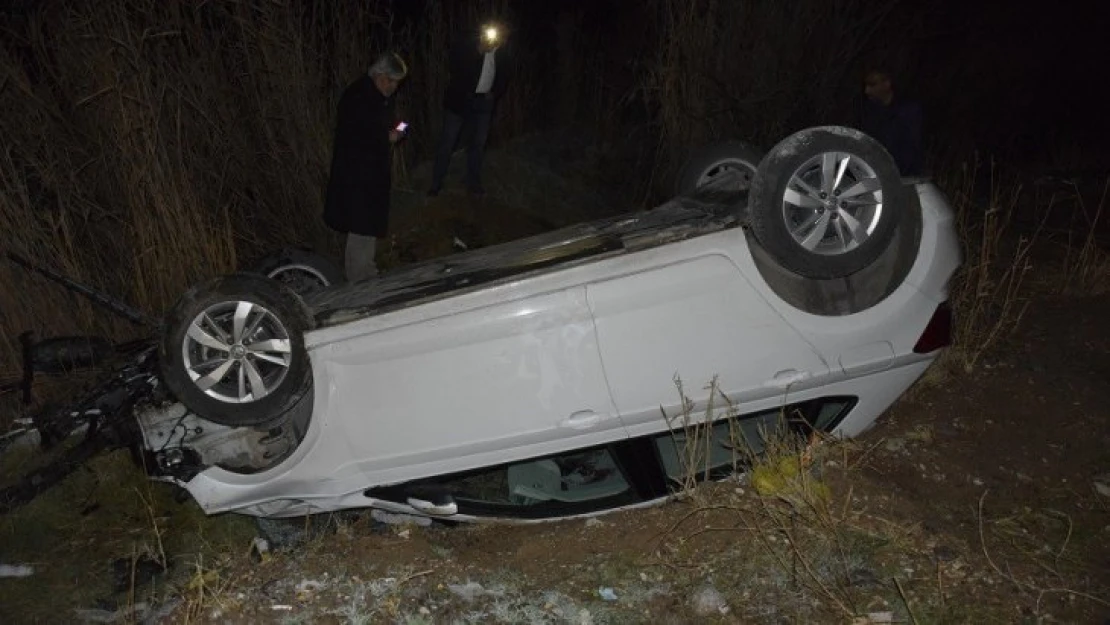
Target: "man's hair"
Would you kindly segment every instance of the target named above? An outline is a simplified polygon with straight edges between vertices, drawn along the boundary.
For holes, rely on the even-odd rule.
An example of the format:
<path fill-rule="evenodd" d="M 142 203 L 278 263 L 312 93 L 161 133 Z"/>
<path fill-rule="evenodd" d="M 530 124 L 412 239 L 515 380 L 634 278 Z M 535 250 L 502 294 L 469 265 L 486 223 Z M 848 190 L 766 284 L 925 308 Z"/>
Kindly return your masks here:
<path fill-rule="evenodd" d="M 886 66 L 880 65 L 873 65 L 867 67 L 863 75 L 866 78 L 874 75 L 878 76 L 887 81 L 891 82 L 893 85 L 893 77 L 891 71 Z"/>
<path fill-rule="evenodd" d="M 407 76 L 408 70 L 407 65 L 399 54 L 389 52 L 379 56 L 370 67 L 368 72 L 370 75 L 381 74 L 393 80 L 399 81 L 403 79 Z"/>

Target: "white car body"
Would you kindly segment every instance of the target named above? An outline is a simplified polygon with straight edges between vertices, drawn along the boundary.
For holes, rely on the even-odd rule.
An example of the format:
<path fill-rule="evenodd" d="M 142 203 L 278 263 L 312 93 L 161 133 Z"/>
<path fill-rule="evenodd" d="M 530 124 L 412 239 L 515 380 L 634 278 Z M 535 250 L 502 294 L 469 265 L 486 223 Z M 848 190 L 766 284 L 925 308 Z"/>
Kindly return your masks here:
<path fill-rule="evenodd" d="M 538 271 L 379 314 L 358 316 L 305 333 L 313 374 L 312 415 L 301 443 L 281 462 L 258 473 L 238 473 L 214 465 L 180 483 L 208 513 L 235 512 L 265 516 L 289 516 L 367 506 L 420 514 L 428 512 L 404 502 L 382 501 L 366 494 L 367 488 L 472 470 L 667 431 L 660 409 L 671 415 L 683 409 L 674 379 L 681 379 L 697 415 L 705 408 L 712 379 L 741 415 L 819 396 L 846 395 L 858 400 L 833 433 L 850 437 L 865 431 L 927 368 L 938 352 L 919 354 L 913 349 L 938 305 L 947 300 L 947 282 L 960 261 L 950 208 L 936 186 L 922 180 L 915 184 L 922 212 L 919 251 L 904 281 L 881 302 L 853 314 L 833 316 L 804 312 L 780 298 L 760 273 L 744 228 L 726 228 L 678 241 L 574 263 L 554 271 Z M 716 416 L 724 416 L 725 403 L 719 402 Z"/>
<path fill-rule="evenodd" d="M 814 314 L 787 302 L 766 279 L 745 228 L 720 224 L 637 249 L 617 250 L 517 274 L 363 314 L 354 305 L 334 306 L 336 300 L 355 300 L 375 283 L 344 286 L 311 303 L 316 311 L 329 308 L 327 322 L 305 334 L 314 383 L 307 428 L 300 443 L 277 464 L 250 474 L 212 465 L 186 478 L 167 477 L 187 489 L 205 511 L 283 517 L 353 508 L 372 508 L 469 520 L 481 516 L 410 500 L 380 499 L 368 490 L 603 445 L 670 431 L 665 417 L 684 410 L 674 379 L 680 379 L 698 417 L 708 404 L 711 380 L 741 416 L 821 397 L 852 397 L 853 404 L 831 433 L 849 438 L 866 430 L 929 366 L 939 352 L 917 353 L 914 348 L 947 294 L 947 285 L 960 260 L 952 212 L 940 191 L 929 181 L 912 180 L 921 209 L 919 245 L 903 281 L 878 303 L 847 315 Z M 149 449 L 166 444 L 171 416 L 153 411 L 140 417 Z M 233 436 L 232 429 L 208 426 L 206 436 Z M 714 418 L 724 417 L 728 406 L 717 401 Z"/>

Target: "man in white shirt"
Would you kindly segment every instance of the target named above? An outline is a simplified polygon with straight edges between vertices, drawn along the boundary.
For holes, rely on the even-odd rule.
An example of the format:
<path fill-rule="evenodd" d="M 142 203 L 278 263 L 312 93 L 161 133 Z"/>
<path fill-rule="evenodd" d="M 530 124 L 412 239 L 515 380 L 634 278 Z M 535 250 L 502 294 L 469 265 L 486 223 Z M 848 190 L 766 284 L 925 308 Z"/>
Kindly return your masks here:
<path fill-rule="evenodd" d="M 463 129 L 467 129 L 467 168 L 465 182 L 468 189 L 472 194 L 480 195 L 485 192 L 481 182 L 481 166 L 493 111 L 496 104 L 505 91 L 510 71 L 508 54 L 504 45 L 505 33 L 503 29 L 493 26 L 487 26 L 475 33 L 470 33 L 452 46 L 450 61 L 450 80 L 444 96 L 444 121 L 437 149 L 432 184 L 427 194 L 434 197 L 441 191 L 458 138 Z"/>

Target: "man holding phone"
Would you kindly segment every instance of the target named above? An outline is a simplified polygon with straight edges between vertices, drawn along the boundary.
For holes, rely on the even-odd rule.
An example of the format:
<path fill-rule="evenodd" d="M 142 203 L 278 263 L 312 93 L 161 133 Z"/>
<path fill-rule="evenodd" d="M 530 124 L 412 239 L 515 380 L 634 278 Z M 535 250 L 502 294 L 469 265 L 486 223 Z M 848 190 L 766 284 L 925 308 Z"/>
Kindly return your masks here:
<path fill-rule="evenodd" d="M 437 149 L 432 184 L 427 195 L 436 196 L 441 190 L 460 133 L 465 127 L 468 138 L 466 184 L 470 193 L 481 195 L 484 191 L 481 181 L 481 165 L 494 107 L 506 89 L 509 78 L 510 62 L 504 43 L 506 36 L 504 28 L 491 23 L 457 41 L 452 47 L 450 55 L 450 79 L 444 97 L 444 121 Z"/>
<path fill-rule="evenodd" d="M 395 123 L 393 94 L 407 74 L 407 66 L 398 54 L 388 53 L 380 56 L 371 66 L 367 74 L 348 86 L 339 100 L 332 161 L 323 218 L 328 226 L 347 235 L 345 247 L 345 273 L 349 282 L 375 276 L 378 272 L 375 257 L 377 239 L 386 236 L 390 210 L 392 145 L 403 138 L 407 123 Z"/>

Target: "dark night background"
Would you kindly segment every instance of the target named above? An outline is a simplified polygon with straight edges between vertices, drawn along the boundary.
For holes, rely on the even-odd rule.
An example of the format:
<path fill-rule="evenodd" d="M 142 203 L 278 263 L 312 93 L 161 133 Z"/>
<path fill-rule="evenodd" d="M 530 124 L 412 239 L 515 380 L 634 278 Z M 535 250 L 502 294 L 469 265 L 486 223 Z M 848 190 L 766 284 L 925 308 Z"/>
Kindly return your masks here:
<path fill-rule="evenodd" d="M 344 240 L 321 221 L 340 94 L 385 49 L 402 53 L 412 69 L 396 100 L 411 133 L 394 148 L 391 235 L 377 246 L 381 269 L 453 254 L 457 237 L 477 248 L 616 213 L 650 208 L 670 198 L 691 151 L 731 138 L 767 150 L 795 131 L 820 124 L 858 125 L 866 69 L 882 65 L 893 75 L 896 92 L 924 105 L 926 168 L 951 205 L 962 261 L 948 285 L 953 343 L 871 431 L 843 445 L 813 435 L 800 455 L 791 446 L 770 454 L 778 482 L 790 466 L 809 495 L 778 489 L 763 498 L 751 481 L 596 523 L 573 521 L 479 532 L 390 531 L 355 526 L 268 561 L 247 550 L 257 528 L 247 519 L 204 512 L 145 479 L 125 451 L 100 455 L 0 524 L 0 564 L 33 563 L 32 577 L 0 580 L 0 622 L 74 622 L 76 609 L 150 606 L 168 592 L 174 622 L 280 621 L 429 622 L 455 615 L 475 623 L 481 602 L 493 601 L 507 621 L 590 622 L 590 610 L 621 610 L 659 622 L 716 622 L 717 610 L 691 621 L 694 600 L 711 581 L 733 606 L 724 622 L 810 622 L 1109 623 L 1110 337 L 1104 326 L 1110 301 L 1110 45 L 1110 4 L 1101 1 L 815 0 L 0 0 L 0 254 L 13 250 L 160 320 L 186 290 L 211 277 L 258 267 L 258 259 L 289 246 L 309 247 L 338 262 Z M 5 446 L 18 418 L 72 402 L 99 370 L 35 377 L 35 407 L 17 398 L 23 364 L 20 337 L 100 336 L 116 343 L 159 335 L 9 262 L 0 262 L 0 390 L 0 488 L 36 464 Z M 485 197 L 467 196 L 457 175 L 436 199 L 427 196 L 453 36 L 493 18 L 508 26 L 514 78 L 495 112 L 484 170 Z M 108 593 L 123 564 L 156 551 L 173 566 L 165 579 Z M 877 397 L 905 372 L 875 376 Z M 315 598 L 300 592 L 311 580 L 325 580 Z M 798 471 L 800 456 L 810 456 L 813 471 Z M 472 597 L 444 587 L 464 583 Z"/>
<path fill-rule="evenodd" d="M 877 65 L 890 69 L 898 93 L 924 104 L 928 168 L 941 180 L 978 161 L 976 179 L 990 180 L 991 164 L 1021 184 L 1050 176 L 1103 176 L 1108 169 L 1105 61 L 1106 9 L 1097 3 L 1061 3 L 864 0 L 776 2 L 701 0 L 497 0 L 342 2 L 164 2 L 160 0 L 9 0 L 0 5 L 0 111 L 3 243 L 55 262 L 73 274 L 150 311 L 164 310 L 189 283 L 234 268 L 281 245 L 306 245 L 337 254 L 337 240 L 320 222 L 338 96 L 381 50 L 396 49 L 409 59 L 412 71 L 397 98 L 412 131 L 397 153 L 395 188 L 419 188 L 442 117 L 448 45 L 453 36 L 492 17 L 508 24 L 515 78 L 494 116 L 490 150 L 516 145 L 517 153 L 553 169 L 590 153 L 590 165 L 570 175 L 606 198 L 611 210 L 642 209 L 669 197 L 676 172 L 692 148 L 725 138 L 743 139 L 766 150 L 790 133 L 813 124 L 857 124 L 864 69 Z M 13 327 L 36 317 L 27 304 L 11 304 Z M 89 311 L 63 324 L 92 324 Z M 518 188 L 540 187 L 524 179 L 512 182 Z"/>
<path fill-rule="evenodd" d="M 1065 2 L 1049 6 L 1044 3 L 936 0 L 926 2 L 838 3 L 855 10 L 861 23 L 878 15 L 885 21 L 864 41 L 827 32 L 836 54 L 846 47 L 860 47 L 831 85 L 827 76 L 777 76 L 787 85 L 799 79 L 832 87 L 814 99 L 845 99 L 836 103 L 799 102 L 801 110 L 832 110 L 841 118 L 850 98 L 859 99 L 862 68 L 876 65 L 890 68 L 896 75 L 898 90 L 925 105 L 932 144 L 975 148 L 983 152 L 1041 164 L 1049 151 L 1078 148 L 1091 159 L 1081 165 L 1105 168 L 1110 125 L 1106 111 L 1110 101 L 1110 83 L 1101 69 L 1110 55 L 1110 46 L 1105 39 L 1110 23 L 1110 10 L 1098 3 Z M 524 48 L 538 61 L 520 68 L 538 78 L 558 70 L 559 17 L 576 13 L 575 26 L 589 45 L 589 54 L 601 54 L 615 74 L 605 76 L 616 88 L 633 89 L 638 79 L 633 68 L 644 69 L 668 35 L 652 32 L 655 3 L 632 0 L 565 0 L 558 2 L 508 2 L 516 49 Z M 842 25 L 823 22 L 796 24 L 783 48 L 795 47 L 829 27 L 845 26 L 844 35 L 860 31 L 849 16 Z M 727 49 L 730 37 L 776 39 L 777 32 L 749 32 L 742 23 L 719 24 L 725 38 L 714 43 Z M 403 22 L 418 26 L 430 0 L 392 3 Z M 751 66 L 750 71 L 759 73 L 761 60 L 719 50 L 728 63 Z M 680 10 L 695 12 L 715 3 L 695 2 L 679 4 Z M 824 123 L 828 119 L 798 114 L 797 125 Z M 558 99 L 556 82 L 547 81 L 546 104 Z M 541 123 L 553 123 L 558 116 L 546 105 Z M 799 90 L 783 95 L 789 98 L 812 98 L 815 94 Z M 821 56 L 820 47 L 809 50 Z M 775 112 L 763 111 L 769 119 Z"/>

